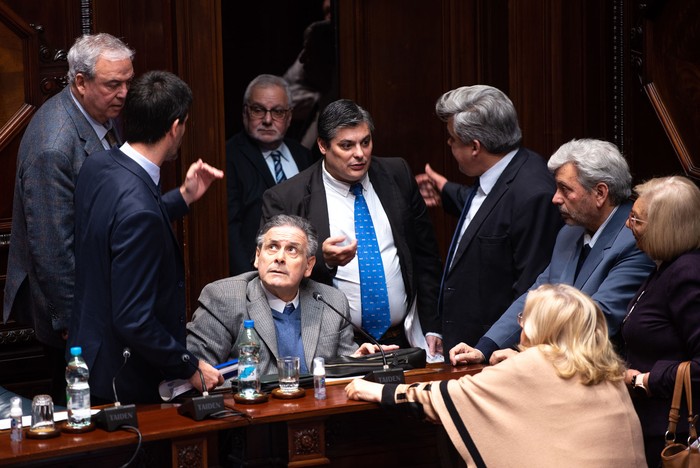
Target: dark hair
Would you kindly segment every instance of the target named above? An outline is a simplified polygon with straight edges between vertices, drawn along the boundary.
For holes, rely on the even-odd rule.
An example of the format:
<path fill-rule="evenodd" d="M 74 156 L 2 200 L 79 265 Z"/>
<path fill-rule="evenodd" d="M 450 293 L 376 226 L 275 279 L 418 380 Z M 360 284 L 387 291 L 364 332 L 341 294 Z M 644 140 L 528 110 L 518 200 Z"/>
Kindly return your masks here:
<path fill-rule="evenodd" d="M 367 123 L 371 134 L 374 132 L 374 124 L 371 116 L 367 111 L 353 101 L 345 99 L 341 99 L 330 103 L 323 111 L 319 117 L 318 122 L 318 136 L 327 146 L 334 137 L 340 128 L 353 128 L 363 123 Z"/>
<path fill-rule="evenodd" d="M 166 71 L 152 71 L 146 73 L 134 81 L 130 88 L 126 98 L 124 110 L 124 129 L 126 140 L 132 142 L 152 144 L 160 140 L 168 131 L 176 119 L 181 125 L 187 117 L 192 100 L 192 93 L 188 85 L 174 74 Z"/>

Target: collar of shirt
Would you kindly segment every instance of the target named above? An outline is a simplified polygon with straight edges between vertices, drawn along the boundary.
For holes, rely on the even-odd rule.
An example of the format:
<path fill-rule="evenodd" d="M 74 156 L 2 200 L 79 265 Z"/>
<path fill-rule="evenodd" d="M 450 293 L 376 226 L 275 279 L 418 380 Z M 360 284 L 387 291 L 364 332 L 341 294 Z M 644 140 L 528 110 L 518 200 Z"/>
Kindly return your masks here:
<path fill-rule="evenodd" d="M 112 121 L 110 120 L 104 125 L 98 122 L 89 115 L 85 110 L 81 104 L 73 94 L 72 89 L 70 93 L 74 102 L 83 115 L 94 130 L 99 140 L 103 140 L 106 134 L 112 127 Z"/>
<path fill-rule="evenodd" d="M 277 311 L 282 312 L 288 302 L 283 301 L 268 290 L 261 281 L 260 283 L 262 288 L 265 293 L 268 303 L 271 309 Z M 296 295 L 292 301 L 290 301 L 294 306 L 296 311 L 299 306 L 299 290 Z"/>
<path fill-rule="evenodd" d="M 592 249 L 595 244 L 597 240 L 600 236 L 602 232 L 609 222 L 617 210 L 618 210 L 619 206 L 616 206 L 609 215 L 601 226 L 597 230 L 592 237 L 588 233 L 584 233 L 584 239 L 583 237 L 584 245 L 588 244 Z"/>
<path fill-rule="evenodd" d="M 264 158 L 267 161 L 271 159 L 271 153 L 277 151 L 281 152 L 281 158 L 287 161 L 292 160 L 291 153 L 283 141 L 279 147 L 273 150 L 267 151 L 261 151 Z"/>
<path fill-rule="evenodd" d="M 158 186 L 160 178 L 160 167 L 149 160 L 137 151 L 126 142 L 121 146 L 120 150 L 131 159 L 133 160 L 148 173 L 156 186 Z"/>
<path fill-rule="evenodd" d="M 519 148 L 516 148 L 505 155 L 497 162 L 479 177 L 479 188 L 487 197 L 490 192 L 508 165 L 515 156 Z"/>
<path fill-rule="evenodd" d="M 322 166 L 322 176 L 325 187 L 332 189 L 343 197 L 347 197 L 351 193 L 350 190 L 351 184 L 337 180 L 326 170 L 325 161 L 324 159 Z M 363 194 L 369 190 L 369 178 L 367 172 L 359 182 L 363 188 Z"/>

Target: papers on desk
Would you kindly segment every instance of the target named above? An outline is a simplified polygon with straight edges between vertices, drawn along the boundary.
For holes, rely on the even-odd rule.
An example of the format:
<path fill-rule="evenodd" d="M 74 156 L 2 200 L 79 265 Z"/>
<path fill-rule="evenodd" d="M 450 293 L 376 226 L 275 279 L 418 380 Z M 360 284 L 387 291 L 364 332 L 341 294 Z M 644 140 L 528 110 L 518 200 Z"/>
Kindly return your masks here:
<path fill-rule="evenodd" d="M 59 422 L 67 420 L 67 411 L 60 411 L 54 413 L 54 422 Z M 11 428 L 11 418 L 8 418 L 0 420 L 0 430 L 7 430 Z M 22 424 L 24 428 L 29 428 L 31 425 L 31 415 L 24 415 L 22 418 Z M 91 409 L 91 415 L 94 415 L 101 410 L 95 409 Z"/>
<path fill-rule="evenodd" d="M 187 379 L 177 379 L 169 381 L 163 381 L 159 386 L 159 393 L 163 401 L 168 402 L 194 388 Z M 213 390 L 230 388 L 233 379 L 237 378 L 238 360 L 235 359 L 215 366 L 213 366 L 221 372 L 225 380 L 223 384 L 215 389 Z"/>

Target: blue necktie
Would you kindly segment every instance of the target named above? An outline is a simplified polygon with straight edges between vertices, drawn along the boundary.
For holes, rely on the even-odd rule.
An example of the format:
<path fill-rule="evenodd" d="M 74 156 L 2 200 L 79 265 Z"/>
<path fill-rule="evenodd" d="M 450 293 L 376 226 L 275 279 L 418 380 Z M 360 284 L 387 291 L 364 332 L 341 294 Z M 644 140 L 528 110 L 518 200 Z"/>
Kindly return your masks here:
<path fill-rule="evenodd" d="M 359 182 L 351 186 L 351 190 L 355 196 L 354 213 L 355 234 L 358 242 L 357 251 L 359 266 L 361 294 L 362 328 L 377 339 L 381 338 L 391 324 L 390 309 L 383 264 L 375 231 L 370 213 L 362 192 L 363 187 Z"/>
<path fill-rule="evenodd" d="M 286 180 L 287 178 L 282 166 L 281 161 L 281 152 L 277 151 L 273 151 L 271 154 L 274 164 L 275 175 L 276 183 L 279 183 Z"/>
<path fill-rule="evenodd" d="M 301 323 L 299 317 L 291 317 L 295 310 L 293 303 L 286 304 L 282 313 L 284 317 L 280 320 L 275 322 L 278 338 L 278 354 L 280 357 L 287 356 L 296 356 L 300 357 L 300 372 L 305 373 L 307 372 L 301 334 Z"/>
<path fill-rule="evenodd" d="M 462 210 L 459 221 L 451 242 L 441 281 L 439 296 L 439 310 L 442 310 L 442 303 L 444 284 L 445 279 L 449 271 L 450 271 L 453 260 L 460 241 L 462 228 L 474 197 L 479 188 L 479 179 L 477 178 L 475 183 L 470 192 L 466 202 Z"/>

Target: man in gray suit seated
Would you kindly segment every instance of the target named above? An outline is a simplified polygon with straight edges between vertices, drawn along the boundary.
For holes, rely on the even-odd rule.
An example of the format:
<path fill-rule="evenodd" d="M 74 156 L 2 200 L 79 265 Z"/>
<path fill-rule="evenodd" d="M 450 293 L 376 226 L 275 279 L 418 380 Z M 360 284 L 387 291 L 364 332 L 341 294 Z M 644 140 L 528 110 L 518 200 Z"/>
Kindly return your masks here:
<path fill-rule="evenodd" d="M 605 314 L 610 335 L 613 339 L 618 333 L 628 304 L 641 284 L 654 267 L 653 262 L 638 249 L 631 231 L 624 227 L 633 203 L 629 200 L 631 192 L 631 177 L 627 163 L 614 144 L 590 138 L 566 142 L 550 158 L 547 168 L 554 173 L 557 189 L 552 201 L 558 207 L 566 225 L 559 231 L 548 267 L 539 276 L 529 290 L 533 290 L 546 283 L 562 283 L 572 285 L 591 296 Z M 493 324 L 473 348 L 462 342 L 450 350 L 450 359 L 453 365 L 488 361 L 493 365 L 516 352 L 510 348 L 519 342 L 521 330 L 518 317 L 524 307 L 526 292 L 510 306 L 497 322 Z"/>
<path fill-rule="evenodd" d="M 261 375 L 276 373 L 276 358 L 289 355 L 300 356 L 301 373 L 309 373 L 314 357 L 330 358 L 342 355 L 362 355 L 379 351 L 375 345 L 365 343 L 358 348 L 353 339 L 353 330 L 349 320 L 348 301 L 344 294 L 335 288 L 308 279 L 314 266 L 318 241 L 314 227 L 305 218 L 289 215 L 275 215 L 263 226 L 258 235 L 254 267 L 258 270 L 207 284 L 199 297 L 199 306 L 188 326 L 187 348 L 198 357 L 209 362 L 222 363 L 237 356 L 235 342 L 245 319 L 255 320 L 255 329 L 263 342 L 260 358 Z M 347 321 L 331 310 L 329 306 L 313 298 L 315 291 L 341 312 Z M 385 350 L 396 349 L 398 346 L 384 346 Z"/>

